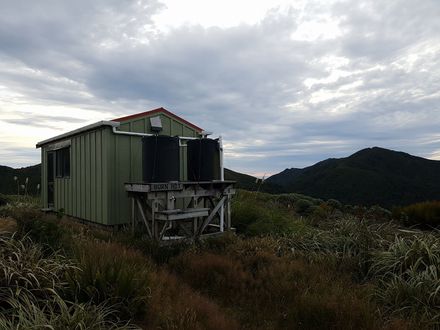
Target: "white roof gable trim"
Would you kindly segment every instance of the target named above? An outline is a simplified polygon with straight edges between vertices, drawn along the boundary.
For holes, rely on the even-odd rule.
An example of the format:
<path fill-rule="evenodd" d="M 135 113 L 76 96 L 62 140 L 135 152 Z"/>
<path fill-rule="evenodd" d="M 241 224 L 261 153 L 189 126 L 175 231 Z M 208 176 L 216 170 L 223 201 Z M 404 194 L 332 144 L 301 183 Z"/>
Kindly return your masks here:
<path fill-rule="evenodd" d="M 119 122 L 111 121 L 100 121 L 93 124 L 88 125 L 72 131 L 47 139 L 37 143 L 35 148 L 39 148 L 47 144 L 66 138 L 91 130 L 96 129 L 103 126 L 117 127 L 121 126 Z"/>

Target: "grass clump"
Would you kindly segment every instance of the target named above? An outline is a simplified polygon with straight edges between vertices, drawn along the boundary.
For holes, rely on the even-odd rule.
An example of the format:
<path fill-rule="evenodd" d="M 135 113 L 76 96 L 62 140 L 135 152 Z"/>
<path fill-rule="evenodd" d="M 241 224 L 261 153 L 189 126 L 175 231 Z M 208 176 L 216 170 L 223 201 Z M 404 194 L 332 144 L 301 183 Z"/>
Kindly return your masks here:
<path fill-rule="evenodd" d="M 58 253 L 47 255 L 42 246 L 34 243 L 28 236 L 18 240 L 15 236 L 0 236 L 0 266 L 2 270 L 0 274 L 0 329 L 20 329 L 41 328 L 64 329 L 129 329 L 134 327 L 118 321 L 113 310 L 103 305 L 94 305 L 90 303 L 81 304 L 65 300 L 69 292 L 69 274 L 78 271 L 77 264 Z"/>
<path fill-rule="evenodd" d="M 432 234 L 407 238 L 396 238 L 395 242 L 385 251 L 376 252 L 371 271 L 379 280 L 377 292 L 377 297 L 386 307 L 388 312 L 405 316 L 427 326 L 440 327 L 440 314 L 438 310 L 440 303 L 440 237 Z"/>
<path fill-rule="evenodd" d="M 139 327 L 115 320 L 115 310 L 109 307 L 103 305 L 81 304 L 69 302 L 64 300 L 55 294 L 53 294 L 50 301 L 43 306 L 37 303 L 27 295 L 8 300 L 13 316 L 9 316 L 4 314 L 0 316 L 0 329 L 15 329 L 19 330 L 36 329 L 58 329 L 75 330 L 80 329 L 103 330 L 120 330 L 139 329 Z"/>
<path fill-rule="evenodd" d="M 19 240 L 13 237 L 0 236 L 0 266 L 3 270 L 0 273 L 0 297 L 4 300 L 11 298 L 11 294 L 15 294 L 22 290 L 31 293 L 35 298 L 44 302 L 51 296 L 54 291 L 59 292 L 65 291 L 68 283 L 65 277 L 71 272 L 77 269 L 74 263 L 58 253 L 46 256 L 42 246 L 33 243 L 29 236 Z"/>
<path fill-rule="evenodd" d="M 85 302 L 90 301 L 96 304 L 107 303 L 113 306 L 117 309 L 119 317 L 126 320 L 134 318 L 141 319 L 147 311 L 150 294 L 150 275 L 152 266 L 148 260 L 140 252 L 126 248 L 117 243 L 94 241 L 90 242 L 81 242 L 76 248 L 74 253 L 80 269 L 75 275 L 75 285 L 79 287 L 77 295 L 79 300 Z"/>

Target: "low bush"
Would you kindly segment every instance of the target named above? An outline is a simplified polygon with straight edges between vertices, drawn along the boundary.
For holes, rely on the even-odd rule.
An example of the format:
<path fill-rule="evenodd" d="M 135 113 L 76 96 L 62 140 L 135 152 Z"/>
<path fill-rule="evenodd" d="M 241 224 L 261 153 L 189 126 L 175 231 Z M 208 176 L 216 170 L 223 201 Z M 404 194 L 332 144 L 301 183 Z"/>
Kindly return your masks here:
<path fill-rule="evenodd" d="M 432 201 L 428 202 L 425 202 L 413 204 L 405 207 L 397 208 L 393 209 L 393 216 L 396 218 L 401 220 L 405 225 L 412 226 L 418 226 L 426 228 L 439 227 L 440 225 L 440 201 Z"/>
<path fill-rule="evenodd" d="M 17 221 L 17 235 L 21 237 L 28 236 L 34 241 L 44 245 L 45 247 L 49 248 L 49 252 L 61 249 L 70 249 L 70 233 L 61 226 L 59 224 L 59 220 L 53 215 L 49 215 L 44 213 L 39 210 L 32 208 L 16 208 L 10 215 Z"/>
<path fill-rule="evenodd" d="M 300 199 L 296 201 L 294 206 L 297 213 L 301 215 L 309 215 L 313 210 L 313 206 L 315 206 L 312 202 L 306 199 Z"/>
<path fill-rule="evenodd" d="M 297 229 L 298 223 L 287 210 L 280 208 L 276 201 L 266 202 L 258 202 L 257 196 L 246 194 L 234 200 L 232 207 L 232 217 L 233 225 L 236 229 L 238 233 L 249 235 L 278 234 L 291 232 Z"/>

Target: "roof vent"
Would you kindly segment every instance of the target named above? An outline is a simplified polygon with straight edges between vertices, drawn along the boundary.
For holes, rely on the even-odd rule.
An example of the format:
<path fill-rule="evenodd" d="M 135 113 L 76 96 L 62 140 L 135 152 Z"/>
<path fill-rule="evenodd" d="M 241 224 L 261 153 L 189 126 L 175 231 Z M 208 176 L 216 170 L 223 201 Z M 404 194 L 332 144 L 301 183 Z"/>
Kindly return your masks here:
<path fill-rule="evenodd" d="M 152 117 L 150 118 L 151 130 L 158 133 L 158 132 L 162 131 L 162 124 L 160 116 L 155 116 L 157 117 Z"/>

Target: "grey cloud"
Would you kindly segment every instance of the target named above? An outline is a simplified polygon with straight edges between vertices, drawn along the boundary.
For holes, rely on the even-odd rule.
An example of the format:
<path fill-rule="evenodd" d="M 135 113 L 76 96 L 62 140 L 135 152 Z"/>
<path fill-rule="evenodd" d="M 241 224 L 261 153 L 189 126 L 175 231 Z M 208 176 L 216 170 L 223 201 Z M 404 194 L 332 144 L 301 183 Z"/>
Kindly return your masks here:
<path fill-rule="evenodd" d="M 20 118 L 5 118 L 1 119 L 1 121 L 12 124 L 21 125 L 25 126 L 30 125 L 37 127 L 43 127 L 50 128 L 59 129 L 59 124 L 64 122 L 75 123 L 79 123 L 83 124 L 84 120 L 73 117 L 59 116 L 49 116 L 39 115 L 34 117 L 30 120 L 28 113 L 24 113 Z"/>
<path fill-rule="evenodd" d="M 438 40 L 440 4 L 432 0 L 422 2 L 402 1 L 338 1 L 334 6 L 314 0 L 307 3 L 305 12 L 272 10 L 260 23 L 227 28 L 184 26 L 165 34 L 156 30 L 151 17 L 163 8 L 158 1 L 131 2 L 121 1 L 100 1 L 91 3 L 84 0 L 71 2 L 7 2 L 0 13 L 0 54 L 2 58 L 0 83 L 20 92 L 28 100 L 42 104 L 58 103 L 80 108 L 97 109 L 107 116 L 127 114 L 163 105 L 202 127 L 222 134 L 229 145 L 227 166 L 247 172 L 275 172 L 288 167 L 301 167 L 328 157 L 346 156 L 360 148 L 376 145 L 393 148 L 426 156 L 440 149 L 438 141 L 429 142 L 440 123 L 439 99 L 440 71 Z M 312 18 L 318 14 L 327 14 L 340 23 L 342 34 L 334 38 L 311 41 L 292 40 L 290 36 L 302 20 Z M 348 62 L 337 68 L 350 74 L 335 81 L 324 80 L 336 69 L 324 59 L 334 56 L 344 57 Z M 308 88 L 303 82 L 308 78 L 325 79 Z M 37 70 L 39 74 L 13 69 L 14 65 Z M 45 125 L 51 118 L 35 119 L 36 125 Z M 312 99 L 319 94 L 331 97 L 317 102 Z M 413 64 L 404 62 L 412 55 Z M 361 83 L 350 87 L 355 80 Z"/>

